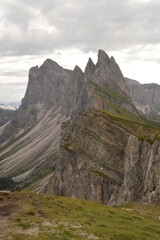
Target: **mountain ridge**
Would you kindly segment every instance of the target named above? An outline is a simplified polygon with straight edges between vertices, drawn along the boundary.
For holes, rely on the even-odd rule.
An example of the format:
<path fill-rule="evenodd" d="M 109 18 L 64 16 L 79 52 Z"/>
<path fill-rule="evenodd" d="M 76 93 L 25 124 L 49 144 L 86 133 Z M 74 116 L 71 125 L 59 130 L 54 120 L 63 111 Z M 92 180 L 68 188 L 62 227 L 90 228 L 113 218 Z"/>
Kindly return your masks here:
<path fill-rule="evenodd" d="M 136 187 L 133 182 L 133 177 L 128 180 L 133 189 L 125 185 L 125 182 L 128 177 L 129 171 L 133 172 L 135 178 L 139 178 L 139 173 L 136 168 L 130 169 L 132 165 L 127 168 L 127 159 L 132 158 L 132 151 L 127 150 L 129 140 L 132 135 L 136 137 L 138 144 L 143 145 L 143 141 L 149 140 L 148 144 L 156 142 L 159 144 L 159 135 L 158 130 L 155 126 L 149 127 L 146 123 L 146 119 L 140 114 L 130 98 L 129 91 L 122 73 L 118 65 L 113 57 L 110 58 L 103 50 L 99 50 L 98 55 L 98 60 L 96 64 L 89 58 L 84 72 L 77 66 L 72 70 L 64 69 L 55 62 L 49 59 L 44 62 L 41 67 L 32 67 L 29 72 L 29 80 L 26 92 L 19 109 L 16 111 L 14 120 L 7 124 L 4 129 L 0 132 L 0 178 L 11 178 L 16 183 L 18 188 L 22 189 L 28 187 L 38 192 L 42 192 L 84 198 L 89 198 L 107 204 L 113 204 L 146 197 L 146 201 L 150 201 L 151 197 L 149 191 L 155 192 L 153 201 L 158 203 L 159 186 L 158 173 L 155 176 L 156 182 L 152 188 L 148 185 L 155 180 L 151 177 L 150 183 L 146 184 L 144 196 L 135 192 Z M 159 170 L 159 162 L 154 159 L 159 158 L 158 147 L 156 147 L 157 154 L 153 156 L 152 160 L 150 163 L 154 170 L 150 172 L 146 161 L 144 175 L 152 175 L 155 170 L 154 165 L 155 160 Z M 95 163 L 94 157 L 97 156 L 98 170 L 90 167 Z M 148 145 L 148 157 L 152 155 L 152 147 Z M 136 147 L 137 156 L 141 154 L 141 149 Z M 140 178 L 142 188 L 144 185 L 144 178 Z M 126 150 L 130 153 L 130 158 L 125 154 Z M 138 167 L 142 158 L 138 158 Z M 75 148 L 80 144 L 81 149 Z M 105 168 L 104 172 L 98 169 Z M 74 188 L 74 183 L 77 188 Z"/>

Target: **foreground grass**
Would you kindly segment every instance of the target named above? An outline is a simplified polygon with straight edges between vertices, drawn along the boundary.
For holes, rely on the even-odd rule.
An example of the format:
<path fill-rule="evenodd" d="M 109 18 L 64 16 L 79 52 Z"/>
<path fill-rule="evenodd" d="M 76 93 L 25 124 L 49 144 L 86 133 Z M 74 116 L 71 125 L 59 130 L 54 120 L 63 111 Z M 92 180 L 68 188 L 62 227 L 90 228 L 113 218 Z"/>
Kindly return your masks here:
<path fill-rule="evenodd" d="M 34 239 L 42 240 L 59 239 L 63 240 L 72 239 L 103 239 L 116 240 L 114 239 L 123 240 L 146 240 L 150 239 L 155 240 L 160 240 L 160 207 L 152 205 L 148 205 L 140 203 L 126 205 L 119 207 L 110 207 L 93 202 L 62 197 L 56 197 L 45 195 L 39 195 L 31 192 L 13 193 L 6 193 L 0 192 L 0 239 L 8 239 L 19 240 L 23 239 L 28 240 L 36 240 Z"/>

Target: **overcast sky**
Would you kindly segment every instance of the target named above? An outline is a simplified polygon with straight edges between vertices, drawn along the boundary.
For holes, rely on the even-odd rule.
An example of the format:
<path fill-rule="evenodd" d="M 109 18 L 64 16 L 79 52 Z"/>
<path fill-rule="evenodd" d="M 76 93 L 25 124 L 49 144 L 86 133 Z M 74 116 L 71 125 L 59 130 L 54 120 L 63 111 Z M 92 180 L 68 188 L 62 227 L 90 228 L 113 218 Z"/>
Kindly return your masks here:
<path fill-rule="evenodd" d="M 30 67 L 37 65 L 41 65 L 46 58 L 50 58 L 56 61 L 64 67 L 73 69 L 76 64 L 80 66 L 83 71 L 89 56 L 96 62 L 98 49 L 102 49 L 106 51 L 109 56 L 113 55 L 120 66 L 124 76 L 137 80 L 143 83 L 155 82 L 160 84 L 160 0 L 78 0 L 0 0 L 0 102 L 20 101 L 24 94 L 28 79 L 28 71 Z"/>

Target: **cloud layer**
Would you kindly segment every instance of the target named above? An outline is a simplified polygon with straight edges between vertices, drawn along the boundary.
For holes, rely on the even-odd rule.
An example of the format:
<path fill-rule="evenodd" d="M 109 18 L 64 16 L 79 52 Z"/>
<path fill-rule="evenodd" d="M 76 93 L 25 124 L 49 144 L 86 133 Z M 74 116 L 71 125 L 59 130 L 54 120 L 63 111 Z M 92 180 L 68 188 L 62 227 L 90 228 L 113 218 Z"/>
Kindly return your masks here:
<path fill-rule="evenodd" d="M 157 44 L 160 40 L 160 33 L 159 28 L 160 16 L 159 12 L 160 8 L 160 1 L 156 0 L 149 1 L 123 0 L 122 1 L 116 0 L 99 0 L 97 3 L 97 0 L 68 0 L 64 1 L 60 0 L 38 0 L 13 0 L 11 1 L 1 0 L 2 4 L 1 17 L 4 21 L 1 21 L 0 51 L 2 55 L 12 55 L 36 54 L 41 53 L 44 51 L 53 51 L 59 49 L 77 48 L 83 51 L 96 51 L 100 48 L 104 48 L 108 50 L 119 50 L 139 44 Z"/>

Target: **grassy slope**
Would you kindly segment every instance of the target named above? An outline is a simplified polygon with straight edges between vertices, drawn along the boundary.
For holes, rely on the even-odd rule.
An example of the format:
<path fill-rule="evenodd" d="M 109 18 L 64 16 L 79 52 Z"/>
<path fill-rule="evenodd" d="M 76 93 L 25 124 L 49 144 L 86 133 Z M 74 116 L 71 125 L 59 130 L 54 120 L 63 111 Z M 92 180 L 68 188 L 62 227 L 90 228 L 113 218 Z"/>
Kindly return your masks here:
<path fill-rule="evenodd" d="M 145 140 L 151 143 L 152 143 L 156 140 L 160 140 L 160 128 L 152 126 L 148 124 L 143 122 L 139 122 L 138 118 L 137 120 L 135 120 L 131 119 L 124 116 L 121 116 L 115 113 L 111 112 L 107 110 L 99 110 L 98 108 L 97 112 L 101 112 L 105 114 L 109 121 L 117 123 L 117 124 L 123 126 L 121 127 L 126 127 L 129 131 L 131 133 L 135 135 L 141 140 Z"/>
<path fill-rule="evenodd" d="M 136 109 L 130 98 L 126 96 L 123 92 L 119 93 L 115 90 L 113 89 L 109 89 L 107 86 L 102 88 L 102 87 L 99 86 L 91 81 L 89 81 L 88 84 L 90 84 L 94 87 L 95 93 L 96 93 L 101 97 L 105 104 L 109 106 L 110 108 L 110 112 L 113 113 L 117 114 L 121 119 L 121 117 L 132 121 L 135 121 L 143 123 L 149 125 L 154 128 L 159 128 L 160 130 L 160 122 L 155 120 L 155 121 L 150 119 L 150 118 L 145 115 L 143 115 L 137 110 Z M 132 106 L 134 110 L 135 108 L 135 112 L 134 114 L 128 110 L 126 109 L 127 105 L 127 103 L 130 107 Z"/>
<path fill-rule="evenodd" d="M 37 239 L 40 240 L 59 239 L 63 240 L 72 239 L 86 239 L 135 240 L 147 240 L 151 239 L 158 240 L 160 239 L 160 207 L 156 206 L 139 203 L 118 207 L 110 207 L 92 202 L 64 197 L 56 197 L 45 195 L 39 195 L 31 192 L 11 193 L 4 193 L 0 192 L 0 239 L 8 239 L 19 240 L 23 239 L 28 240 L 33 240 Z"/>

